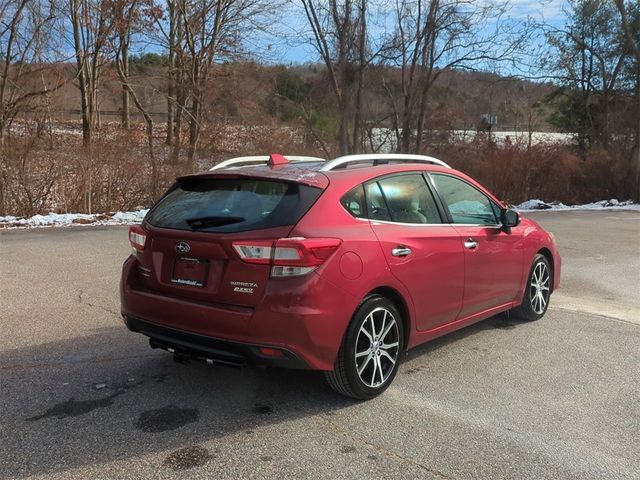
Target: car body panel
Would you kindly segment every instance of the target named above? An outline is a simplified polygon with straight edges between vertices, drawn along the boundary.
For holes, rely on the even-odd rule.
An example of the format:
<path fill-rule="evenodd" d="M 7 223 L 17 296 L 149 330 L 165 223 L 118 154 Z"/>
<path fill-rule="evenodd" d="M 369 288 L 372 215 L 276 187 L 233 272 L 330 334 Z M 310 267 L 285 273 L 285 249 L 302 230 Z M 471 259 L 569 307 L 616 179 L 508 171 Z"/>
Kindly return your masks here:
<path fill-rule="evenodd" d="M 266 265 L 249 264 L 241 261 L 231 246 L 234 241 L 243 240 L 285 237 L 291 231 L 292 225 L 247 232 L 218 234 L 194 231 L 194 232 L 154 227 L 145 222 L 144 227 L 149 236 L 149 247 L 143 252 L 136 253 L 141 267 L 148 269 L 148 275 L 141 278 L 142 284 L 151 291 L 202 302 L 210 302 L 241 306 L 255 306 L 262 298 L 269 279 L 270 267 Z M 173 278 L 175 263 L 179 258 L 192 258 L 207 262 L 206 280 L 203 287 L 198 288 L 188 285 L 176 283 Z M 186 242 L 190 249 L 187 253 L 176 252 L 176 245 L 181 242 Z"/>
<path fill-rule="evenodd" d="M 361 299 L 347 295 L 337 286 L 327 281 L 320 275 L 312 273 L 303 278 L 279 279 L 269 283 L 262 301 L 254 308 L 199 302 L 150 291 L 138 284 L 135 270 L 137 261 L 133 255 L 124 264 L 123 275 L 120 289 L 122 310 L 125 316 L 167 327 L 212 338 L 252 344 L 281 347 L 294 353 L 313 369 L 330 370 L 351 315 Z"/>
<path fill-rule="evenodd" d="M 536 221 L 521 214 L 521 222 L 519 226 L 523 232 L 523 240 L 524 258 L 523 263 L 525 267 L 523 273 L 521 281 L 521 289 L 518 294 L 518 299 L 522 299 L 526 285 L 527 276 L 529 272 L 527 268 L 531 266 L 535 257 L 539 252 L 548 253 L 548 259 L 550 262 L 553 273 L 552 291 L 560 287 L 562 264 L 562 258 L 551 234 L 543 229 Z"/>
<path fill-rule="evenodd" d="M 372 292 L 392 292 L 405 313 L 406 349 L 519 305 L 524 295 L 529 268 L 536 254 L 541 251 L 549 256 L 553 271 L 553 290 L 560 285 L 561 259 L 552 237 L 535 222 L 523 216 L 518 226 L 510 228 L 443 224 L 437 225 L 405 224 L 356 218 L 341 205 L 340 199 L 355 186 L 389 174 L 417 172 L 445 173 L 456 176 L 472 184 L 500 207 L 505 207 L 494 195 L 465 174 L 449 168 L 432 165 L 395 164 L 321 172 L 292 166 L 256 167 L 208 172 L 187 178 L 263 178 L 302 183 L 325 190 L 296 224 L 261 230 L 221 234 L 156 228 L 142 223 L 151 238 L 150 249 L 133 254 L 124 264 L 120 290 L 123 316 L 214 339 L 280 348 L 294 355 L 311 369 L 332 370 L 347 327 L 359 304 Z M 281 237 L 337 238 L 343 241 L 320 266 L 309 274 L 288 278 L 272 278 L 269 265 L 254 265 L 242 262 L 232 247 L 233 240 L 276 239 Z M 209 260 L 209 274 L 205 287 L 172 284 L 168 271 L 177 254 L 172 250 L 178 241 L 188 241 L 195 256 Z M 392 256 L 390 252 L 396 245 L 407 245 L 413 253 L 406 258 Z M 476 251 L 466 251 L 462 245 L 467 237 L 477 238 L 479 246 Z M 234 290 L 233 281 L 253 285 L 251 293 Z"/>
<path fill-rule="evenodd" d="M 523 264 L 523 248 L 522 229 L 519 225 L 506 232 L 499 226 L 493 227 L 465 225 L 454 225 L 463 243 L 469 241 L 478 243 L 476 248 L 464 248 L 465 278 L 464 297 L 463 306 L 460 312 L 460 318 L 475 314 L 500 305 L 508 304 L 516 298 L 522 280 Z"/>
<path fill-rule="evenodd" d="M 393 274 L 408 289 L 415 308 L 415 329 L 420 330 L 427 330 L 456 319 L 462 306 L 465 280 L 464 252 L 458 232 L 451 225 L 409 225 L 386 222 L 371 221 L 371 225 L 377 237 L 384 256 Z M 393 257 L 392 250 L 401 246 L 408 248 L 413 252 L 406 257 Z"/>

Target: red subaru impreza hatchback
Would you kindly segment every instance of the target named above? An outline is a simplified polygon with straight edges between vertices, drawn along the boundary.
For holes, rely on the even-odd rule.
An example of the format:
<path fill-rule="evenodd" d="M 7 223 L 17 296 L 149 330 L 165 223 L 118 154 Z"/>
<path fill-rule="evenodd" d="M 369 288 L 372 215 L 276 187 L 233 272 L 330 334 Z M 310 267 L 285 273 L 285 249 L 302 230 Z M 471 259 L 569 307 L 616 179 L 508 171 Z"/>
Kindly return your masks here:
<path fill-rule="evenodd" d="M 523 320 L 537 320 L 546 313 L 552 291 L 559 286 L 561 259 L 552 236 L 534 222 L 505 207 L 497 198 L 468 176 L 431 157 L 391 154 L 387 155 L 353 155 L 328 161 L 307 157 L 246 157 L 225 161 L 205 173 L 181 177 L 151 209 L 140 226 L 132 226 L 128 235 L 135 252 L 124 262 L 121 284 L 122 313 L 128 329 L 149 336 L 151 347 L 165 349 L 177 356 L 231 365 L 249 364 L 323 370 L 330 386 L 342 394 L 364 400 L 379 394 L 392 383 L 404 353 L 410 348 L 508 309 Z"/>

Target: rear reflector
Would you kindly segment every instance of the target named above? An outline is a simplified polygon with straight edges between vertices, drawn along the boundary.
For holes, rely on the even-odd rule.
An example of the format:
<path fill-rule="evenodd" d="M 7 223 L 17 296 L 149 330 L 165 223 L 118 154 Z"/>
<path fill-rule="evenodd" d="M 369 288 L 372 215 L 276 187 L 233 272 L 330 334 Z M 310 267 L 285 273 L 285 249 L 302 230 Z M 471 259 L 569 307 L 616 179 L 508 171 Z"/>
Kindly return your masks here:
<path fill-rule="evenodd" d="M 318 267 L 308 267 L 286 266 L 273 266 L 271 270 L 271 277 L 281 277 L 298 276 L 307 274 L 316 269 Z"/>
<path fill-rule="evenodd" d="M 342 242 L 340 239 L 330 238 L 282 238 L 271 241 L 248 241 L 234 242 L 233 247 L 243 261 L 250 263 L 272 265 L 271 273 L 272 277 L 285 277 L 303 275 L 313 271 L 332 255 Z"/>
<path fill-rule="evenodd" d="M 134 225 L 129 228 L 129 240 L 133 248 L 139 251 L 143 251 L 145 247 L 147 235 L 146 231 L 142 227 L 138 225 Z"/>
<path fill-rule="evenodd" d="M 273 348 L 261 347 L 259 349 L 260 353 L 266 356 L 277 357 L 283 357 L 285 356 L 283 352 L 281 350 Z"/>

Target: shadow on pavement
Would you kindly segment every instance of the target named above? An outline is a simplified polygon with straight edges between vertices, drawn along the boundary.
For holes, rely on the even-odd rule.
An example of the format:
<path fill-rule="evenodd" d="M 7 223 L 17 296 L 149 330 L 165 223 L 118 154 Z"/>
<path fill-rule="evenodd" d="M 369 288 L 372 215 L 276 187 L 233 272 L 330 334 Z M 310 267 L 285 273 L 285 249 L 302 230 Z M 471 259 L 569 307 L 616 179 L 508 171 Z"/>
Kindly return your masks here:
<path fill-rule="evenodd" d="M 175 451 L 165 460 L 172 469 L 192 460 L 196 463 L 209 456 L 196 444 L 230 435 L 251 435 L 263 425 L 316 415 L 331 415 L 334 411 L 354 406 L 357 402 L 341 397 L 327 387 L 320 372 L 290 370 L 213 367 L 199 362 L 177 364 L 168 353 L 149 349 L 145 339 L 118 326 L 93 331 L 91 335 L 0 353 L 0 372 L 2 376 L 2 420 L 6 432 L 21 432 L 8 437 L 2 446 L 0 478 L 11 478 L 62 471 L 76 467 L 108 462 L 165 450 Z M 411 351 L 407 358 L 409 362 L 483 330 L 516 328 L 519 323 L 501 315 L 440 338 Z M 411 365 L 402 368 L 411 374 Z"/>
<path fill-rule="evenodd" d="M 351 406 L 354 402 L 334 394 L 325 384 L 321 373 L 308 371 L 245 369 L 211 366 L 202 363 L 180 364 L 173 362 L 171 355 L 149 349 L 143 336 L 133 336 L 121 327 L 112 327 L 88 336 L 4 352 L 0 356 L 3 431 L 7 434 L 0 453 L 0 478 L 13 478 L 59 471 L 90 464 L 103 463 L 163 450 L 179 450 L 208 440 L 233 434 L 250 435 L 262 425 L 307 416 L 322 414 Z M 179 458 L 192 455 L 191 451 L 178 454 Z M 180 462 L 174 458 L 170 463 Z"/>

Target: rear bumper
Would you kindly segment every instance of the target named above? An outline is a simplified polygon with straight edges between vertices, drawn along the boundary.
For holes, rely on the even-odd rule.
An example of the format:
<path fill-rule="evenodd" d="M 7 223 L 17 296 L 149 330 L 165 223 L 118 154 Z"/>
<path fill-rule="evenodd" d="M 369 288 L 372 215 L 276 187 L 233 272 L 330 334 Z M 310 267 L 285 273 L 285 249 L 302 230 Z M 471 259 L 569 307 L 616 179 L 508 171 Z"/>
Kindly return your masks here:
<path fill-rule="evenodd" d="M 126 315 L 123 319 L 129 330 L 141 333 L 149 338 L 151 347 L 164 349 L 179 356 L 230 366 L 252 365 L 284 368 L 309 369 L 308 365 L 293 353 L 287 350 L 277 347 L 284 355 L 275 357 L 265 355 L 260 352 L 260 347 L 273 347 L 269 345 L 254 345 L 213 338 L 177 330 L 137 319 Z"/>
<path fill-rule="evenodd" d="M 319 370 L 332 370 L 344 333 L 360 300 L 313 273 L 306 276 L 270 281 L 260 301 L 253 308 L 198 301 L 148 290 L 137 279 L 136 258 L 130 257 L 124 264 L 120 287 L 121 311 L 130 330 L 137 331 L 151 338 L 155 346 L 162 348 L 183 348 L 206 359 L 221 353 L 220 359 L 232 363 L 247 363 Z M 260 355 L 256 356 L 256 347 L 276 348 L 284 352 L 286 358 Z"/>

